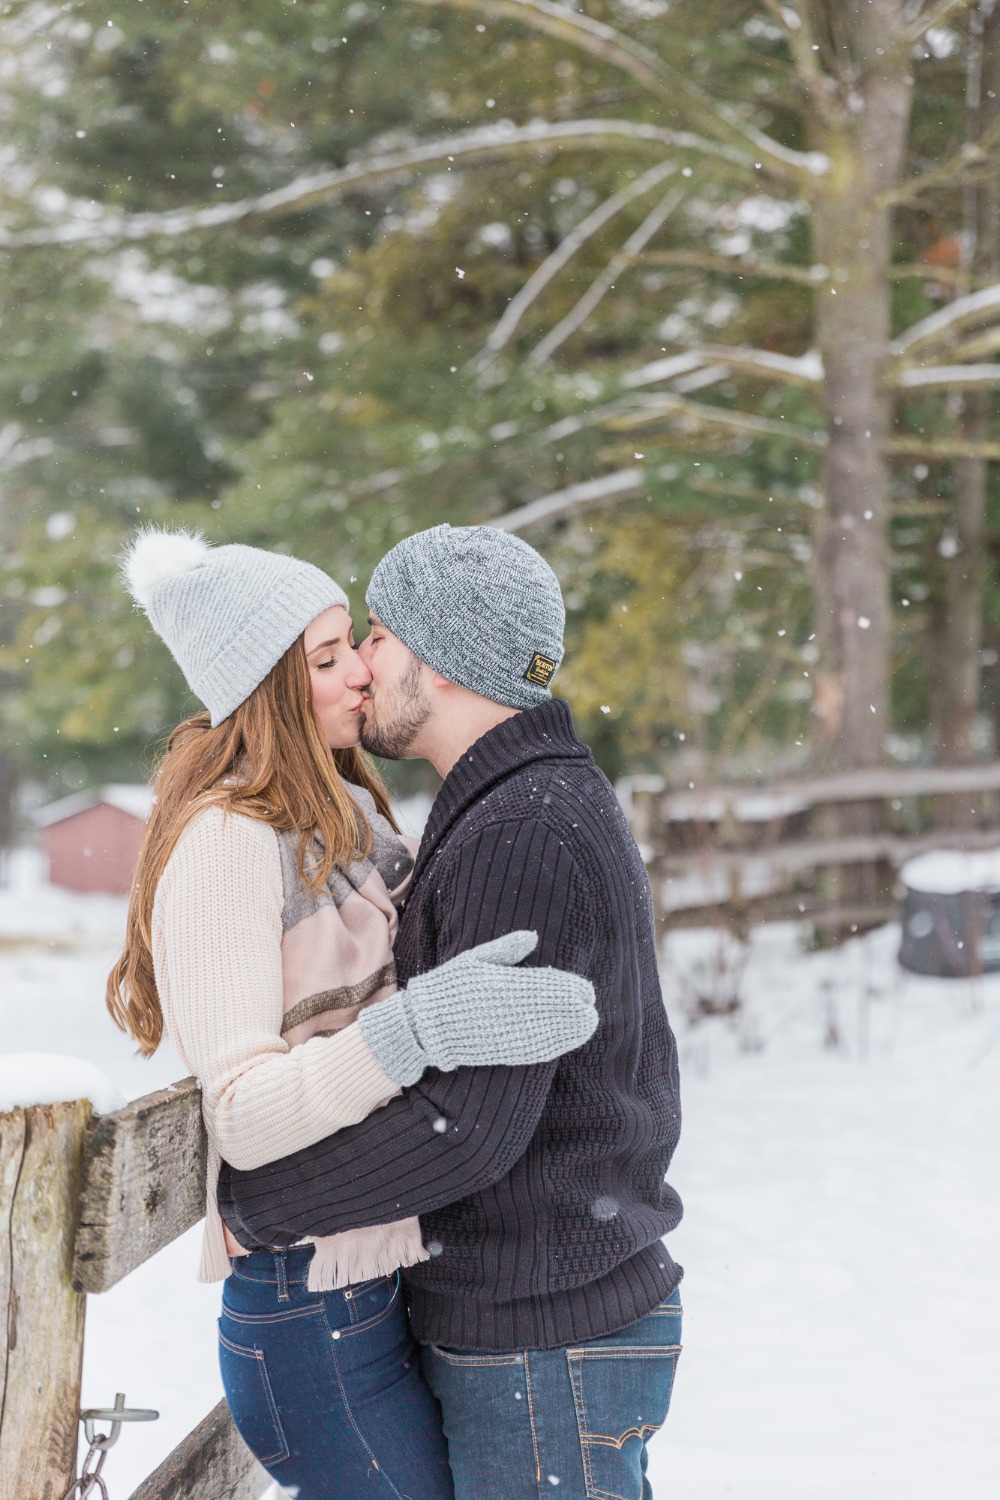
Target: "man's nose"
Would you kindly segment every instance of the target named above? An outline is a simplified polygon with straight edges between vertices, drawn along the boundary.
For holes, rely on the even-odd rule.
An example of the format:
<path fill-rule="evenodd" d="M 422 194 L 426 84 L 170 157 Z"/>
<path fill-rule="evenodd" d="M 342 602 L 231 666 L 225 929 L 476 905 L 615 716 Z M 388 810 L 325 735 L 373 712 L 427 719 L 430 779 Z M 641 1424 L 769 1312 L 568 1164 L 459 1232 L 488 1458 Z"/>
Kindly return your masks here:
<path fill-rule="evenodd" d="M 363 640 L 357 648 L 356 655 L 366 666 L 370 668 L 371 635 Z"/>

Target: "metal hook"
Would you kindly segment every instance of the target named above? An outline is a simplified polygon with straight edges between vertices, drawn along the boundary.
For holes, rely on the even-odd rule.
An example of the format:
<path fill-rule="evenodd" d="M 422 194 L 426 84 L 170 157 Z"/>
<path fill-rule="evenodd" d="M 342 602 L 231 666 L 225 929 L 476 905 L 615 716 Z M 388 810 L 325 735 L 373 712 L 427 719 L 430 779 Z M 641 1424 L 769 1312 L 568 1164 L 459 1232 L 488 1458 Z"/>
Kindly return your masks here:
<path fill-rule="evenodd" d="M 159 1412 L 151 1409 L 128 1409 L 124 1407 L 125 1397 L 124 1393 L 116 1393 L 114 1408 L 88 1409 L 81 1412 L 81 1418 L 87 1440 L 91 1447 L 105 1453 L 117 1442 L 122 1424 L 126 1422 L 145 1422 L 158 1419 Z M 94 1422 L 110 1422 L 111 1428 L 107 1434 L 95 1434 Z"/>

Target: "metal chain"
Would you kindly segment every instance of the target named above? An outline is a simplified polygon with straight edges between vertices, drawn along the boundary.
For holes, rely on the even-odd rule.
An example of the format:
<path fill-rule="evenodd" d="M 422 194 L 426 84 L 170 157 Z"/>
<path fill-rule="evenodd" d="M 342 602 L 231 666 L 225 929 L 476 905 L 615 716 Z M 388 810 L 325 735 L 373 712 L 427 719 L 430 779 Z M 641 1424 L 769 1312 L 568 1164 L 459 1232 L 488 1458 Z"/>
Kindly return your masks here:
<path fill-rule="evenodd" d="M 101 1473 L 109 1450 L 117 1442 L 122 1424 L 128 1422 L 143 1422 L 158 1419 L 159 1412 L 149 1409 L 128 1409 L 124 1407 L 125 1397 L 123 1393 L 116 1393 L 114 1408 L 88 1409 L 81 1412 L 80 1417 L 89 1446 L 78 1476 L 69 1487 L 63 1500 L 88 1500 L 96 1491 L 101 1500 L 108 1500 L 107 1488 Z M 95 1431 L 95 1422 L 110 1422 L 110 1429 L 106 1434 Z"/>

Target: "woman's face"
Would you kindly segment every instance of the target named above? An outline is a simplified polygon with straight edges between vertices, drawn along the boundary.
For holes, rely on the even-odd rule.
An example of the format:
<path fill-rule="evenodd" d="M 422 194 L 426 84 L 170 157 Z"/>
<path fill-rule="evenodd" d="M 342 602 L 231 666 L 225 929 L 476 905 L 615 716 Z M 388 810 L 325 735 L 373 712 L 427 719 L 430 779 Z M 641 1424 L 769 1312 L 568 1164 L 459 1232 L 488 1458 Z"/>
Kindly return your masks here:
<path fill-rule="evenodd" d="M 371 681 L 371 674 L 354 648 L 352 621 L 346 609 L 338 605 L 326 610 L 312 621 L 304 632 L 304 645 L 310 677 L 313 705 L 322 732 L 331 749 L 349 748 L 359 744 L 362 720 L 360 711 L 364 702 L 362 693 Z"/>

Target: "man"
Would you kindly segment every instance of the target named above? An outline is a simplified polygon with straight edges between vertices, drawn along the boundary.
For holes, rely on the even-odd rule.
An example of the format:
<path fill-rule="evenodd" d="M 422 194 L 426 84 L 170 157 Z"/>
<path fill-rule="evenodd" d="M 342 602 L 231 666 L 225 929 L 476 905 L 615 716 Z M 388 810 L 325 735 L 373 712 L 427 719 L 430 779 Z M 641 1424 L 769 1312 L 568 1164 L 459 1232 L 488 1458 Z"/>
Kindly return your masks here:
<path fill-rule="evenodd" d="M 549 1065 L 431 1073 L 368 1119 L 277 1163 L 246 1173 L 223 1169 L 219 1204 L 236 1237 L 273 1245 L 419 1213 L 430 1259 L 406 1273 L 411 1316 L 429 1383 L 441 1401 L 458 1500 L 525 1500 L 559 1487 L 564 1497 L 648 1495 L 646 1440 L 665 1418 L 680 1341 L 679 1269 L 661 1241 L 680 1219 L 680 1202 L 664 1178 L 677 1140 L 680 1120 L 676 1049 L 660 994 L 648 881 L 613 790 L 575 734 L 567 705 L 551 698 L 549 685 L 563 654 L 564 606 L 555 574 L 525 542 L 489 528 L 439 526 L 402 541 L 378 564 L 368 593 L 371 633 L 360 649 L 371 674 L 362 742 L 383 757 L 429 759 L 444 778 L 422 840 L 394 951 L 400 984 L 476 943 L 522 927 L 540 937 L 530 961 L 577 971 L 594 983 L 600 1024 L 587 1045 Z"/>

